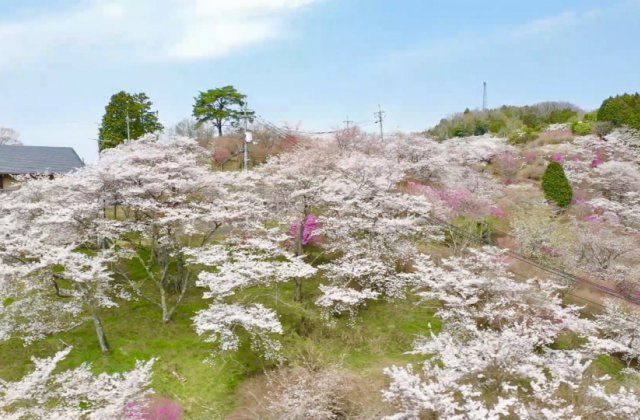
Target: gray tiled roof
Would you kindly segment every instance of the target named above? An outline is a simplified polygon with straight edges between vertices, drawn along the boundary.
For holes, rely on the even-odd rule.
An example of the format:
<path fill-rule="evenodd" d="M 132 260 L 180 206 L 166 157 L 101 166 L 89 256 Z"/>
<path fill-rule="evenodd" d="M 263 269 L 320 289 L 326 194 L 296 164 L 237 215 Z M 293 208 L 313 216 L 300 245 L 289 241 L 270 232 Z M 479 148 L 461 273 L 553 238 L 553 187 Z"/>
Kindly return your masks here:
<path fill-rule="evenodd" d="M 85 165 L 75 152 L 73 148 L 65 147 L 23 146 L 0 145 L 0 174 L 31 174 L 54 173 L 66 173 Z"/>

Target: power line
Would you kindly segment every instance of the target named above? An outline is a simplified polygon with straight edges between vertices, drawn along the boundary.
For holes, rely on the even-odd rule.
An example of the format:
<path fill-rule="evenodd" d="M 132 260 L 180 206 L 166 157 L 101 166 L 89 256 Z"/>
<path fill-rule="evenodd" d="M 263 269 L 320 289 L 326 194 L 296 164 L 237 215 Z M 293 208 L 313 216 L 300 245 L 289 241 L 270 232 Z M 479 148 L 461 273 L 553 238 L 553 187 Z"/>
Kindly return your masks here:
<path fill-rule="evenodd" d="M 582 284 L 606 294 L 626 301 L 635 304 L 640 304 L 640 299 L 633 298 L 624 296 L 612 289 L 594 282 L 588 279 L 568 273 L 557 267 L 530 259 L 514 251 L 502 247 L 508 256 L 535 267 L 541 270 L 559 277 L 573 282 L 578 284 Z M 434 216 L 428 218 L 434 223 L 447 228 L 469 239 L 482 244 L 496 246 L 491 239 L 477 236 Z M 597 304 L 595 301 L 591 303 Z"/>

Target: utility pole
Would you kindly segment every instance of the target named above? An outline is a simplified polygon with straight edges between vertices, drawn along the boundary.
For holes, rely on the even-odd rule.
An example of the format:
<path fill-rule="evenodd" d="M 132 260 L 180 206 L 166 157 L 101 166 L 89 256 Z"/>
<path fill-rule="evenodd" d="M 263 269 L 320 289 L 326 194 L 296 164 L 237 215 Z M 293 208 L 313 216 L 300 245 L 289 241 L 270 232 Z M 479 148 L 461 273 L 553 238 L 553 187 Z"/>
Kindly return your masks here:
<path fill-rule="evenodd" d="M 127 109 L 126 113 L 126 117 L 127 133 L 127 141 L 129 142 L 131 141 L 130 132 L 130 122 L 129 113 Z"/>
<path fill-rule="evenodd" d="M 247 106 L 245 102 L 243 109 L 244 129 L 244 140 L 243 163 L 243 172 L 248 172 L 248 151 L 249 135 L 247 127 L 248 127 L 247 110 Z"/>
<path fill-rule="evenodd" d="M 346 129 L 348 130 L 350 127 L 350 123 L 355 122 L 350 120 L 349 121 L 349 117 L 347 114 L 347 119 L 344 121 L 342 122 L 346 123 Z"/>
<path fill-rule="evenodd" d="M 487 85 L 486 81 L 484 82 L 483 83 L 483 101 L 482 110 L 485 111 L 487 110 Z"/>
<path fill-rule="evenodd" d="M 381 141 L 384 141 L 383 126 L 383 121 L 385 112 L 383 111 L 382 110 L 380 104 L 378 112 L 373 113 L 375 117 L 376 115 L 376 119 L 375 123 L 380 125 L 380 131 Z"/>

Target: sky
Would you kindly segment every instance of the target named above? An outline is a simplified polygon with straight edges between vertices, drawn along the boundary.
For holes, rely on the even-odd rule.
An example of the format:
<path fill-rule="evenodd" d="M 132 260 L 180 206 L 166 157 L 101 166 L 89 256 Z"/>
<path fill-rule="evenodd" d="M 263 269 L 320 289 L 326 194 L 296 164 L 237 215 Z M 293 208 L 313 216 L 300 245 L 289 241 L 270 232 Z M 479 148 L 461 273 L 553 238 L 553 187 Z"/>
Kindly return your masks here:
<path fill-rule="evenodd" d="M 640 0 L 539 0 L 533 1 L 385 0 L 0 0 L 0 124 L 18 130 L 25 145 L 72 146 L 88 163 L 97 159 L 97 129 L 111 95 L 121 90 L 147 93 L 165 128 L 190 115 L 197 92 L 231 84 L 248 96 L 249 107 L 266 120 L 317 131 L 340 128 L 347 118 L 375 131 L 374 114 L 380 104 L 385 113 L 384 131 L 421 131 L 453 113 L 482 106 L 482 82 L 488 82 L 488 107 L 531 104 L 549 100 L 570 101 L 588 110 L 597 108 L 607 96 L 640 90 Z"/>

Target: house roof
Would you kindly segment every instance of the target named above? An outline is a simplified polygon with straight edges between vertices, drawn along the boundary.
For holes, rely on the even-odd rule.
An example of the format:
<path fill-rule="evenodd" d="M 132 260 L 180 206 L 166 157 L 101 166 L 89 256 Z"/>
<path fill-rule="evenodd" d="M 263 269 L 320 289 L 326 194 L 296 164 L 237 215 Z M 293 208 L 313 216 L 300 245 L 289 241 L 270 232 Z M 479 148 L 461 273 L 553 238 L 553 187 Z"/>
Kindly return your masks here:
<path fill-rule="evenodd" d="M 12 175 L 27 174 L 66 173 L 85 165 L 76 153 L 73 148 L 63 147 L 27 146 L 0 145 L 0 174 L 8 174 Z"/>

